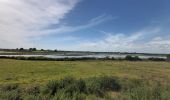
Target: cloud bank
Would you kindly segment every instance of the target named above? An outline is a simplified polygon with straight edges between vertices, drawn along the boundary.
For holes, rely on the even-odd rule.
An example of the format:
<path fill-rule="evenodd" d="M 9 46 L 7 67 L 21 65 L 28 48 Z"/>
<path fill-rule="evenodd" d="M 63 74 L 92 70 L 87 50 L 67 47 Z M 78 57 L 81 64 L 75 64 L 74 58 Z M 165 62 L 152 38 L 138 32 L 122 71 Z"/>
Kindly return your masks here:
<path fill-rule="evenodd" d="M 70 26 L 62 24 L 62 19 L 66 18 L 67 14 L 69 14 L 81 0 L 0 0 L 0 48 L 13 48 L 22 47 L 26 48 L 33 47 L 40 47 L 37 45 L 41 45 L 43 47 L 44 44 L 37 44 L 41 42 L 34 43 L 33 39 L 39 41 L 42 36 L 44 40 L 46 36 L 56 34 L 69 33 L 86 29 L 91 28 L 98 25 L 110 20 L 114 20 L 118 17 L 109 16 L 105 14 L 95 17 L 88 21 L 84 24 L 76 26 Z M 143 52 L 166 53 L 170 53 L 170 42 L 169 25 L 170 20 L 166 19 L 165 17 L 164 21 L 158 21 L 161 27 L 152 27 L 143 29 L 133 33 L 128 33 L 124 32 L 120 33 L 111 33 L 103 32 L 107 35 L 100 39 L 95 41 L 91 40 L 87 41 L 85 38 L 72 36 L 72 34 L 67 34 L 67 36 L 63 38 L 57 36 L 56 41 L 60 41 L 60 47 L 56 47 L 52 45 L 55 49 L 60 48 L 66 50 L 72 50 L 95 51 L 109 51 L 132 52 Z M 48 27 L 54 25 L 58 27 L 49 28 Z M 70 43 L 70 44 L 64 44 L 64 40 Z M 72 45 L 71 42 L 75 42 Z M 77 40 L 77 38 L 80 39 L 81 40 Z M 45 48 L 48 49 L 48 46 Z M 93 33 L 96 34 L 98 33 Z M 56 44 L 58 43 L 53 43 Z"/>
<path fill-rule="evenodd" d="M 92 41 L 80 41 L 80 43 L 76 45 L 74 45 L 68 48 L 63 48 L 65 49 L 74 48 L 71 50 L 75 50 L 92 51 L 100 51 L 117 52 L 133 52 L 150 53 L 170 53 L 170 35 L 168 35 L 164 37 L 161 35 L 162 29 L 158 27 L 153 27 L 155 28 L 148 28 L 135 32 L 131 34 L 124 33 L 120 33 L 114 34 L 116 33 L 111 33 L 103 32 L 106 34 L 105 38 L 101 39 L 102 40 Z"/>
<path fill-rule="evenodd" d="M 43 32 L 40 30 L 47 26 L 53 24 L 59 24 L 61 19 L 63 19 L 75 6 L 80 0 L 0 0 L 0 47 L 3 48 L 11 48 L 19 46 L 29 47 L 35 45 L 31 43 L 28 38 L 34 37 L 37 36 L 37 37 L 45 34 L 51 34 L 49 33 Z"/>

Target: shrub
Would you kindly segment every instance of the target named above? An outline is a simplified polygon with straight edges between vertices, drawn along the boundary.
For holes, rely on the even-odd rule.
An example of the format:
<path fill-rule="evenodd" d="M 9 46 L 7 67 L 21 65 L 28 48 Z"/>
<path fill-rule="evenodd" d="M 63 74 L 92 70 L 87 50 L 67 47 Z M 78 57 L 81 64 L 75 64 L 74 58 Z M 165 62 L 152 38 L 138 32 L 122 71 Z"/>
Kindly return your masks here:
<path fill-rule="evenodd" d="M 36 51 L 38 49 L 34 48 L 29 48 L 29 51 Z"/>
<path fill-rule="evenodd" d="M 166 59 L 162 58 L 155 58 L 151 57 L 153 58 L 148 58 L 148 60 L 155 61 L 166 61 Z"/>
<path fill-rule="evenodd" d="M 55 98 L 61 98 L 70 97 L 74 97 L 75 95 L 75 93 L 80 93 L 78 94 L 85 93 L 86 91 L 86 86 L 85 81 L 81 79 L 79 80 L 77 80 L 71 77 L 67 77 L 58 81 L 50 81 L 44 88 L 43 93 L 45 94 L 49 94 L 55 96 Z"/>
<path fill-rule="evenodd" d="M 102 76 L 104 77 L 95 77 L 83 80 L 84 79 L 76 79 L 71 77 L 67 77 L 57 81 L 49 81 L 46 85 L 41 88 L 37 85 L 30 85 L 25 88 L 23 86 L 22 90 L 18 90 L 18 85 L 6 85 L 1 88 L 2 91 L 0 91 L 0 100 L 2 99 L 3 100 L 85 100 L 86 98 L 89 94 L 92 95 L 101 96 L 99 97 L 105 96 L 106 93 L 110 91 L 118 91 L 120 90 L 120 86 L 116 81 L 114 77 Z M 19 89 L 21 89 L 20 87 Z M 40 90 L 41 89 L 43 90 Z"/>
<path fill-rule="evenodd" d="M 168 55 L 167 56 L 167 60 L 170 61 L 170 54 Z"/>
<path fill-rule="evenodd" d="M 5 84 L 7 85 L 3 85 L 0 87 L 0 91 L 6 92 L 7 91 L 17 90 L 18 88 L 18 84 Z"/>
<path fill-rule="evenodd" d="M 69 95 L 71 97 L 76 93 L 80 93 L 78 94 L 83 93 L 87 92 L 86 91 L 86 85 L 85 81 L 80 79 L 80 80 L 75 81 L 75 82 L 70 84 L 67 86 L 66 86 L 64 90 L 65 94 Z"/>
<path fill-rule="evenodd" d="M 45 87 L 44 86 L 42 90 L 43 94 L 46 94 L 55 95 L 55 93 L 56 93 L 59 86 L 58 83 L 58 81 L 49 81 Z"/>
<path fill-rule="evenodd" d="M 97 79 L 97 77 L 89 79 L 87 83 L 87 90 L 89 93 L 93 93 L 99 96 L 103 96 L 103 94 L 107 91 L 119 91 L 121 87 L 120 86 L 116 81 L 115 78 L 111 77 L 103 76 L 105 77 L 98 77 Z"/>
<path fill-rule="evenodd" d="M 139 56 L 134 56 L 134 57 L 130 55 L 127 55 L 125 58 L 125 60 L 132 61 L 140 61 L 143 60 L 138 57 Z"/>
<path fill-rule="evenodd" d="M 54 95 L 56 94 L 58 90 L 62 90 L 63 89 L 69 91 L 71 91 L 73 89 L 71 88 L 76 89 L 74 87 L 77 87 L 73 84 L 76 84 L 77 81 L 73 78 L 71 77 L 67 77 L 58 81 L 49 81 L 47 85 L 44 87 L 43 92 L 43 93 L 47 94 Z"/>

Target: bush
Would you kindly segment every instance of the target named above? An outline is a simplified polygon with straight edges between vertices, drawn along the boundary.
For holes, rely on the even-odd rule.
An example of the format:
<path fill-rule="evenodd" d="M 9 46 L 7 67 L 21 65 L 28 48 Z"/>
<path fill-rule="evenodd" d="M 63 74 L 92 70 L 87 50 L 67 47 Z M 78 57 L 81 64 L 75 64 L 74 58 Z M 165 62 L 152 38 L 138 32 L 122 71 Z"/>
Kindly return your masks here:
<path fill-rule="evenodd" d="M 62 90 L 62 89 L 66 90 L 66 88 L 70 87 L 71 89 L 71 85 L 73 89 L 73 85 L 77 82 L 76 81 L 74 78 L 70 77 L 67 77 L 58 81 L 54 81 L 53 79 L 53 81 L 49 81 L 49 83 L 44 87 L 43 92 L 43 93 L 47 94 L 54 95 L 56 94 L 58 90 Z"/>
<path fill-rule="evenodd" d="M 90 94 L 92 94 L 90 93 L 95 94 L 99 96 L 103 96 L 103 94 L 107 91 L 119 91 L 121 87 L 120 86 L 116 81 L 115 78 L 111 77 L 103 76 L 105 77 L 98 77 L 97 79 L 97 77 L 89 79 L 88 78 L 87 86 L 87 90 Z"/>
<path fill-rule="evenodd" d="M 167 56 L 167 61 L 170 61 L 170 54 L 168 55 Z"/>
<path fill-rule="evenodd" d="M 166 59 L 162 58 L 148 58 L 148 60 L 155 61 L 166 61 Z"/>
<path fill-rule="evenodd" d="M 71 77 L 67 77 L 58 81 L 50 81 L 45 87 L 43 91 L 44 94 L 49 94 L 55 96 L 55 98 L 58 98 L 60 100 L 62 98 L 67 98 L 65 97 L 72 98 L 76 96 L 79 96 L 79 94 L 84 93 L 86 93 L 86 85 L 85 81 L 81 79 L 79 80 L 77 80 Z"/>
<path fill-rule="evenodd" d="M 6 92 L 7 91 L 17 90 L 18 88 L 18 84 L 5 84 L 7 85 L 3 85 L 0 87 L 0 91 Z"/>
<path fill-rule="evenodd" d="M 42 92 L 43 94 L 47 94 L 54 95 L 56 94 L 58 87 L 59 89 L 58 81 L 49 81 L 45 87 L 43 87 Z"/>
<path fill-rule="evenodd" d="M 74 82 L 75 83 L 69 84 L 69 85 L 65 87 L 64 92 L 66 94 L 70 96 L 70 97 L 74 96 L 75 93 L 81 94 L 82 93 L 86 93 L 86 84 L 84 80 L 78 80 Z"/>
<path fill-rule="evenodd" d="M 104 97 L 106 93 L 110 91 L 119 91 L 120 89 L 120 85 L 116 82 L 115 78 L 111 77 L 103 76 L 105 77 L 95 77 L 83 80 L 84 79 L 76 79 L 71 77 L 67 77 L 63 79 L 56 81 L 49 81 L 46 85 L 41 88 L 37 85 L 30 85 L 25 88 L 24 87 L 20 88 L 18 88 L 18 85 L 6 85 L 1 88 L 0 95 L 0 100 L 2 99 L 3 100 L 52 100 L 50 99 L 59 100 L 85 100 L 86 97 L 90 94 L 102 97 L 103 95 Z"/>
<path fill-rule="evenodd" d="M 138 57 L 139 56 L 134 56 L 134 57 L 130 55 L 127 55 L 125 58 L 125 60 L 132 61 L 140 61 L 143 60 Z"/>
<path fill-rule="evenodd" d="M 104 92 L 111 91 L 119 91 L 120 89 L 120 85 L 116 82 L 115 78 L 111 77 L 104 76 L 106 77 L 100 77 L 98 78 L 96 77 L 88 79 L 86 81 L 81 79 L 77 80 L 71 77 L 67 77 L 58 81 L 51 81 L 45 86 L 44 91 L 43 93 L 52 95 L 54 96 L 55 94 L 56 98 L 61 98 L 57 96 L 59 95 L 59 94 L 64 97 L 74 97 L 76 93 L 77 95 L 80 94 L 94 94 L 100 96 L 102 96 L 106 93 Z"/>
<path fill-rule="evenodd" d="M 121 80 L 121 87 L 116 80 L 116 78 L 107 76 L 103 76 L 101 77 L 94 77 L 86 79 L 76 79 L 71 77 L 67 77 L 63 79 L 56 81 L 50 81 L 44 86 L 42 86 L 44 91 L 40 91 L 39 88 L 40 86 L 34 85 L 26 86 L 28 87 L 22 89 L 22 92 L 20 89 L 17 84 L 7 85 L 1 86 L 0 96 L 0 100 L 87 100 L 138 100 L 169 100 L 170 96 L 170 86 L 168 85 L 162 85 L 155 81 L 154 82 L 146 81 L 142 79 L 138 80 L 139 79 L 123 79 L 118 81 L 120 82 Z M 114 93 L 116 94 L 111 94 Z"/>

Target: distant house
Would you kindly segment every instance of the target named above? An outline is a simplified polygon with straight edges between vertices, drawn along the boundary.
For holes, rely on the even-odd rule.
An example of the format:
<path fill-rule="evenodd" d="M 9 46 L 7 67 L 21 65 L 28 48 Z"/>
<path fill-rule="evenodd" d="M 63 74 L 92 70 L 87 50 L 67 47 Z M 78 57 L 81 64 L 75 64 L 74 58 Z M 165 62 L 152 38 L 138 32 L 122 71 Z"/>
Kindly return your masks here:
<path fill-rule="evenodd" d="M 170 55 L 167 55 L 167 61 L 170 61 Z"/>

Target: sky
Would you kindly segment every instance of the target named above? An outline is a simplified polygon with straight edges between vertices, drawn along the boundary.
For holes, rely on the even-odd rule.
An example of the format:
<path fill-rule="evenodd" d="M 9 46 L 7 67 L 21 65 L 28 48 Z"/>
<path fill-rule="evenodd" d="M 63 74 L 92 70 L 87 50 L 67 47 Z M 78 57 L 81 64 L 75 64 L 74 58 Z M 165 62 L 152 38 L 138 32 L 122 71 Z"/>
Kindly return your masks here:
<path fill-rule="evenodd" d="M 30 48 L 35 47 L 39 49 L 53 49 L 62 50 L 85 51 L 90 51 L 113 52 L 129 52 L 152 53 L 170 53 L 170 0 L 0 0 L 0 48 Z"/>

